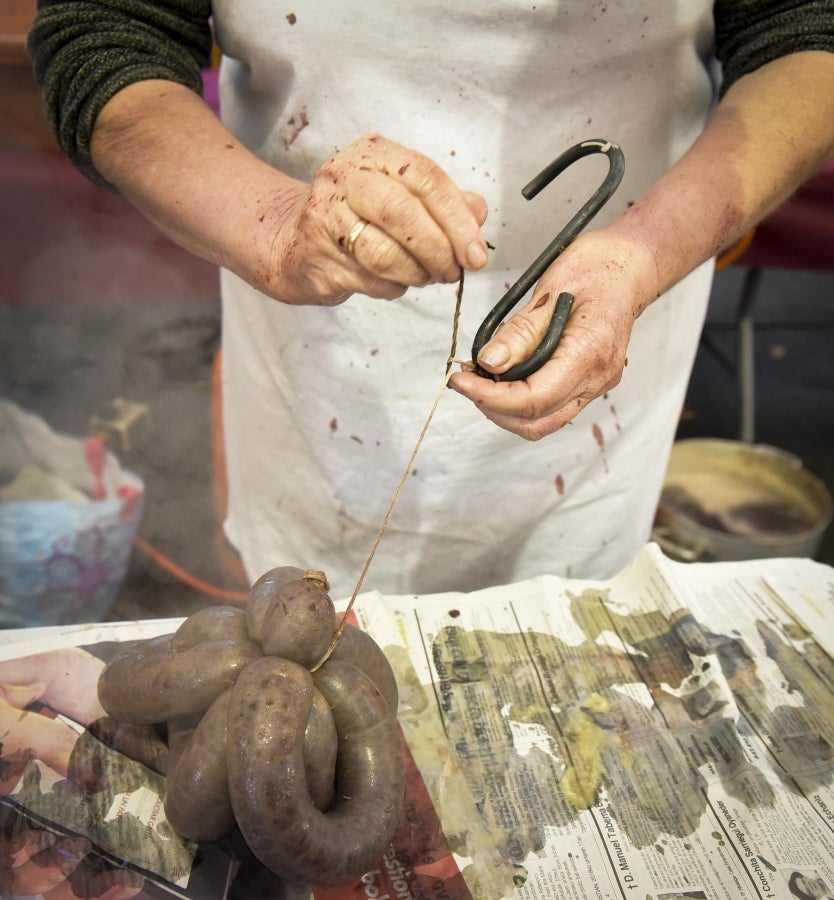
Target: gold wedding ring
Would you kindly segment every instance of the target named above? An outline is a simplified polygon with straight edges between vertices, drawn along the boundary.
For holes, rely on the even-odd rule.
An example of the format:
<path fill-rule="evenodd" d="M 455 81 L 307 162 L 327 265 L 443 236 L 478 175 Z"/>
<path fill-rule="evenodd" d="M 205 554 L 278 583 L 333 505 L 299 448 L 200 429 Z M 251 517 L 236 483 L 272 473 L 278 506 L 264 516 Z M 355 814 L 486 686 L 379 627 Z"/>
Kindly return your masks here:
<path fill-rule="evenodd" d="M 360 218 L 354 225 L 348 235 L 346 246 L 346 251 L 351 257 L 355 257 L 355 245 L 357 240 L 368 222 L 367 220 Z"/>

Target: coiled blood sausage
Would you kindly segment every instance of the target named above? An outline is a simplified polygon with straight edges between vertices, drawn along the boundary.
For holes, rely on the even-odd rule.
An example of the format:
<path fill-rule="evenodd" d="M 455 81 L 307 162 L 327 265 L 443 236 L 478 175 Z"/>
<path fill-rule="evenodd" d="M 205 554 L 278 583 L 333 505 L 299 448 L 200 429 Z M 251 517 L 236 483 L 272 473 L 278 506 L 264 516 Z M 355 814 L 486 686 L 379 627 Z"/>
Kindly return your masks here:
<path fill-rule="evenodd" d="M 393 838 L 403 804 L 404 778 L 398 726 L 396 681 L 383 652 L 369 636 L 347 624 L 331 656 L 320 666 L 338 623 L 324 573 L 281 566 L 263 575 L 251 589 L 245 610 L 227 606 L 209 607 L 188 617 L 174 634 L 126 646 L 103 670 L 98 685 L 101 704 L 114 721 L 138 725 L 167 724 L 169 751 L 165 808 L 170 823 L 183 837 L 200 841 L 217 839 L 237 826 L 252 851 L 269 870 L 289 882 L 310 887 L 339 884 L 361 876 L 381 858 Z"/>
<path fill-rule="evenodd" d="M 237 823 L 249 847 L 266 866 L 289 881 L 302 884 L 338 884 L 368 870 L 380 858 L 390 842 L 399 817 L 402 787 L 401 754 L 391 752 L 398 742 L 396 726 L 379 691 L 361 671 L 347 663 L 326 662 L 314 677 L 297 663 L 267 656 L 246 668 L 233 689 L 227 749 L 231 795 Z M 334 803 L 324 813 L 315 808 L 304 774 L 304 725 L 317 689 L 331 705 L 338 737 Z"/>

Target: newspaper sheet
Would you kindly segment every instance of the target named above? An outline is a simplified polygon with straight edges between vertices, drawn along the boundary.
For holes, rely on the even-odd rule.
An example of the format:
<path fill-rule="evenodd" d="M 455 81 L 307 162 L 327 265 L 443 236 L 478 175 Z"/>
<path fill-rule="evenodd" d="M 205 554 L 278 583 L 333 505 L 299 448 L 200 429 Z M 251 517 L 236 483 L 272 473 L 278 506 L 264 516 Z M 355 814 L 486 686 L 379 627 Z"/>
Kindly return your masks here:
<path fill-rule="evenodd" d="M 689 565 L 670 562 L 651 544 L 621 574 L 602 583 L 547 577 L 473 593 L 396 597 L 364 593 L 356 606 L 357 622 L 381 644 L 397 674 L 407 783 L 405 809 L 396 839 L 377 866 L 352 885 L 315 893 L 319 898 L 452 898 L 638 898 L 642 900 L 834 897 L 834 662 L 829 654 L 834 599 L 834 569 L 801 559 Z M 128 896 L 255 897 L 284 896 L 237 838 L 198 847 L 180 840 L 166 824 L 160 801 L 165 779 L 124 759 L 108 761 L 95 804 L 38 758 L 16 769 L 3 753 L 0 766 L 2 833 L 15 838 L 0 858 L 0 880 L 9 892 L 40 852 L 39 875 L 51 870 L 45 853 L 62 842 L 64 871 L 68 852 L 85 859 L 87 882 L 124 879 Z M 120 641 L 173 631 L 177 620 L 7 634 L 0 641 L 0 679 L 8 703 L 21 683 L 32 654 L 66 654 L 72 646 L 101 661 Z M 72 710 L 53 709 L 53 716 L 83 738 L 83 702 Z M 56 898 L 62 871 L 56 862 L 51 869 L 56 886 L 28 894 Z M 48 697 L 40 697 L 38 713 L 49 713 Z"/>

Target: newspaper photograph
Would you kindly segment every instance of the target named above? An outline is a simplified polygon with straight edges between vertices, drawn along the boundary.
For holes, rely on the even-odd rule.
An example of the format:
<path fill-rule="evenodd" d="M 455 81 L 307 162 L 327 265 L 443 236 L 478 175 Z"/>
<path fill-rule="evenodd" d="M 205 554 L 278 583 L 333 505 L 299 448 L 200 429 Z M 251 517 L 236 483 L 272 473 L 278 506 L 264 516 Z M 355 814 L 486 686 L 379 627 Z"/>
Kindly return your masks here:
<path fill-rule="evenodd" d="M 476 592 L 394 597 L 363 593 L 354 609 L 357 623 L 382 647 L 396 674 L 400 697 L 399 718 L 407 776 L 404 811 L 394 840 L 378 864 L 351 885 L 314 891 L 317 898 L 451 898 L 636 898 L 640 900 L 834 897 L 834 662 L 825 648 L 833 645 L 834 569 L 805 560 L 761 560 L 749 563 L 674 564 L 649 544 L 624 572 L 604 583 L 545 577 Z M 161 803 L 166 783 L 148 746 L 138 749 L 96 731 L 100 711 L 95 688 L 98 673 L 122 642 L 173 632 L 181 620 L 13 631 L 0 634 L 0 887 L 3 897 L 290 897 L 310 893 L 283 885 L 256 860 L 238 834 L 205 845 L 184 841 L 169 826 Z"/>

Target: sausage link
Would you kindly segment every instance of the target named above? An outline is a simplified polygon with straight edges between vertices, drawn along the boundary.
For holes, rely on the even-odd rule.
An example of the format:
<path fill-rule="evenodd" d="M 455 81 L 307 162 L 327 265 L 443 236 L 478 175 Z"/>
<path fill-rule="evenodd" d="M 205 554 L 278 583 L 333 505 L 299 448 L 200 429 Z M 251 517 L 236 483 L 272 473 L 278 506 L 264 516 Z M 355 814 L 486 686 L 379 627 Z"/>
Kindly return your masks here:
<path fill-rule="evenodd" d="M 358 628 L 346 623 L 339 642 L 332 652 L 330 659 L 343 661 L 352 664 L 364 672 L 377 687 L 385 698 L 392 715 L 396 716 L 398 712 L 398 688 L 393 670 L 383 651 L 370 635 Z M 338 625 L 339 617 L 335 620 Z"/>
<path fill-rule="evenodd" d="M 208 640 L 225 639 L 239 641 L 249 641 L 245 610 L 239 607 L 215 605 L 198 610 L 190 615 L 179 627 L 172 637 L 171 645 L 172 649 L 184 649 Z"/>
<path fill-rule="evenodd" d="M 166 774 L 169 754 L 168 746 L 155 726 L 149 724 L 139 725 L 117 721 L 108 715 L 97 719 L 89 724 L 88 729 L 95 737 L 114 750 L 142 763 L 160 774 Z"/>
<path fill-rule="evenodd" d="M 328 648 L 333 634 L 334 608 L 333 603 L 322 583 L 314 578 L 306 576 L 283 585 L 275 594 L 263 619 L 261 645 L 265 655 L 284 658 L 310 668 L 320 660 Z"/>
<path fill-rule="evenodd" d="M 404 778 L 397 724 L 379 690 L 359 669 L 344 662 L 329 660 L 313 677 L 305 668 L 286 660 L 266 657 L 249 664 L 232 689 L 227 749 L 231 799 L 237 823 L 250 849 L 268 868 L 288 882 L 310 886 L 343 883 L 364 873 L 381 857 L 393 837 L 402 807 Z M 315 809 L 303 773 L 304 730 L 317 688 L 331 706 L 339 739 L 335 801 L 327 813 Z"/>
<path fill-rule="evenodd" d="M 209 707 L 179 753 L 168 775 L 164 806 L 168 821 L 181 836 L 196 841 L 209 841 L 218 839 L 234 828 L 235 820 L 230 800 L 226 756 L 228 709 L 232 690 L 226 689 Z"/>
<path fill-rule="evenodd" d="M 168 759 L 168 771 L 173 771 L 179 757 L 186 747 L 202 717 L 202 713 L 168 720 L 167 725 L 167 736 L 169 752 Z"/>
<path fill-rule="evenodd" d="M 312 802 L 319 811 L 326 811 L 332 805 L 335 793 L 335 775 L 338 745 L 338 737 L 332 713 L 328 703 L 320 693 L 316 691 L 313 696 L 313 701 L 304 733 L 303 757 L 306 779 Z"/>
<path fill-rule="evenodd" d="M 98 682 L 99 699 L 107 714 L 120 721 L 138 724 L 152 724 L 204 712 L 221 692 L 232 685 L 247 664 L 262 655 L 260 648 L 252 642 L 222 639 L 205 641 L 190 647 L 171 649 L 172 635 L 165 635 L 125 647 L 103 669 Z"/>
<path fill-rule="evenodd" d="M 281 566 L 272 569 L 263 574 L 251 587 L 248 594 L 245 611 L 249 638 L 257 643 L 262 644 L 262 633 L 263 621 L 271 602 L 279 589 L 285 584 L 299 579 L 304 576 L 304 570 L 291 566 Z"/>

